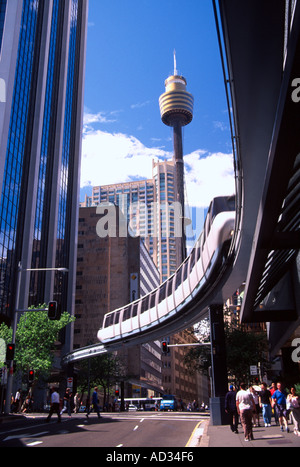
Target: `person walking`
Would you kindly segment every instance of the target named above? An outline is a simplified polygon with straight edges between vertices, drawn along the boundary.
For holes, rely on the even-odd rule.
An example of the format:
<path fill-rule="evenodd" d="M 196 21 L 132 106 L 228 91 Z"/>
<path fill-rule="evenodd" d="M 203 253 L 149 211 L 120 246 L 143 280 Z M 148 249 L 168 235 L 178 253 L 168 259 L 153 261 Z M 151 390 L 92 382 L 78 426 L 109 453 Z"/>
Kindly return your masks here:
<path fill-rule="evenodd" d="M 265 424 L 265 427 L 270 427 L 271 425 L 272 410 L 271 403 L 271 392 L 267 389 L 267 385 L 265 382 L 261 383 L 261 390 L 259 394 L 259 403 L 262 410 L 263 419 Z"/>
<path fill-rule="evenodd" d="M 294 433 L 296 436 L 300 436 L 300 397 L 297 395 L 295 387 L 291 387 L 291 393 L 288 395 L 287 400 L 289 404 L 291 412 L 293 424 L 294 424 Z"/>
<path fill-rule="evenodd" d="M 101 418 L 100 413 L 100 409 L 98 403 L 98 389 L 96 386 L 92 395 L 92 404 L 94 411 L 96 411 L 98 418 Z M 90 411 L 87 411 L 86 417 L 88 418 Z"/>
<path fill-rule="evenodd" d="M 277 390 L 273 393 L 272 397 L 273 405 L 274 406 L 277 413 L 281 431 L 285 429 L 288 434 L 289 432 L 288 422 L 287 420 L 286 399 L 286 394 L 282 387 L 282 383 L 278 381 L 277 386 Z"/>
<path fill-rule="evenodd" d="M 21 389 L 19 388 L 16 393 L 14 401 L 14 412 L 17 413 L 18 413 L 21 407 Z"/>
<path fill-rule="evenodd" d="M 236 396 L 236 401 L 237 411 L 241 418 L 241 422 L 244 430 L 245 441 L 249 441 L 254 439 L 253 435 L 252 416 L 253 412 L 255 409 L 255 405 L 252 397 L 250 393 L 246 391 L 246 384 L 241 382 L 240 386 L 240 390 Z"/>
<path fill-rule="evenodd" d="M 253 412 L 253 423 L 255 427 L 260 427 L 259 414 L 260 414 L 259 397 L 259 396 L 257 392 L 253 386 L 252 385 L 249 389 L 249 391 L 253 399 L 255 407 L 255 409 Z"/>
<path fill-rule="evenodd" d="M 80 407 L 80 398 L 78 393 L 76 393 L 74 397 L 74 411 L 75 413 L 79 413 Z"/>
<path fill-rule="evenodd" d="M 71 417 L 71 395 L 70 390 L 71 389 L 67 388 L 65 393 L 63 403 L 64 405 L 60 413 L 61 416 L 66 410 L 68 413 L 70 419 Z"/>
<path fill-rule="evenodd" d="M 272 403 L 271 405 L 272 411 L 274 414 L 275 424 L 278 425 L 279 425 L 278 415 L 276 410 L 275 409 L 275 405 L 274 408 Z M 277 383 L 273 382 L 269 388 L 272 397 L 277 388 Z"/>
<path fill-rule="evenodd" d="M 61 421 L 60 408 L 60 399 L 59 395 L 54 387 L 50 389 L 52 393 L 51 396 L 51 405 L 49 414 L 46 420 L 48 422 L 49 422 L 54 412 L 55 413 L 56 413 L 58 417 L 58 423 L 62 422 Z"/>
<path fill-rule="evenodd" d="M 237 410 L 236 401 L 236 393 L 235 389 L 233 385 L 231 385 L 225 397 L 225 412 L 229 415 L 231 431 L 237 434 L 238 434 L 238 420 L 239 418 Z"/>

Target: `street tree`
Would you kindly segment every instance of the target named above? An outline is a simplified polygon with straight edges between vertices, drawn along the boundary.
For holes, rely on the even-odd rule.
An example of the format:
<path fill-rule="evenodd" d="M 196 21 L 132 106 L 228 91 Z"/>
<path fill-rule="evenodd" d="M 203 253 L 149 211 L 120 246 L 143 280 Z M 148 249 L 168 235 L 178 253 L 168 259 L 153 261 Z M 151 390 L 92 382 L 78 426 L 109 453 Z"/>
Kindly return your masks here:
<path fill-rule="evenodd" d="M 15 360 L 16 370 L 23 374 L 27 374 L 29 369 L 34 370 L 36 379 L 40 376 L 48 377 L 53 364 L 54 358 L 55 342 L 58 340 L 60 331 L 76 319 L 66 312 L 62 313 L 60 319 L 55 321 L 49 320 L 47 311 L 36 311 L 42 308 L 46 308 L 46 304 L 36 308 L 32 307 L 31 311 L 25 312 L 21 315 L 17 326 L 16 335 Z M 4 324 L 0 324 L 0 335 L 8 344 L 12 339 L 12 329 Z"/>
<path fill-rule="evenodd" d="M 250 383 L 252 379 L 250 373 L 250 366 L 260 363 L 262 368 L 266 371 L 269 367 L 268 350 L 268 343 L 266 333 L 262 331 L 258 332 L 243 329 L 238 320 L 226 319 L 225 324 L 226 354 L 228 378 L 237 385 L 242 381 Z M 207 347 L 197 347 L 191 348 L 185 357 L 185 361 L 187 366 L 192 373 L 198 371 L 206 375 L 208 374 L 208 369 L 211 365 L 211 350 L 208 345 Z M 206 325 L 205 332 L 200 337 L 201 342 L 210 341 L 210 336 Z"/>
<path fill-rule="evenodd" d="M 109 396 L 113 387 L 119 382 L 125 380 L 125 368 L 122 360 L 115 355 L 111 354 L 105 354 L 77 363 L 78 372 L 78 388 L 81 393 L 81 400 L 86 390 L 88 393 L 88 385 L 91 389 L 96 386 L 103 391 L 104 404 L 109 401 Z"/>

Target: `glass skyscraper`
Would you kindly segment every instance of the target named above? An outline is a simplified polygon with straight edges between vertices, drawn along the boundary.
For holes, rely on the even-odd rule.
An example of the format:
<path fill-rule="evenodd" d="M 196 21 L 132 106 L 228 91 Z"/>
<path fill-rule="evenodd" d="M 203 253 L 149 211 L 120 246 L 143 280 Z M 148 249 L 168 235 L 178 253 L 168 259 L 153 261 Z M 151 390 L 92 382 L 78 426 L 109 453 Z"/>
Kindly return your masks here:
<path fill-rule="evenodd" d="M 63 310 L 73 313 L 75 293 L 79 179 L 81 152 L 81 137 L 88 0 L 0 0 L 0 78 L 6 85 L 5 101 L 0 103 L 0 187 L 1 191 L 0 208 L 0 321 L 10 323 L 15 305 L 16 273 L 20 262 L 23 270 L 21 278 L 20 309 L 55 299 Z M 38 268 L 66 268 L 70 271 L 66 274 L 55 271 L 49 272 L 31 272 L 25 270 Z"/>

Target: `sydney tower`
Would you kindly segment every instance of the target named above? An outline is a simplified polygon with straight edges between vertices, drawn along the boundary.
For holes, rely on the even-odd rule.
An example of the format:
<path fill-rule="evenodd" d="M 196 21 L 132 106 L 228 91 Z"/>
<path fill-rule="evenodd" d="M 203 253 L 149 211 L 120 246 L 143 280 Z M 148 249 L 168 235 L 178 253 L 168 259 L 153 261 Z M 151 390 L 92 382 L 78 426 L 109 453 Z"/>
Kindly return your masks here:
<path fill-rule="evenodd" d="M 173 127 L 173 137 L 174 155 L 177 197 L 176 201 L 180 203 L 182 215 L 182 262 L 185 258 L 186 254 L 184 222 L 185 205 L 184 194 L 184 163 L 183 158 L 182 127 L 187 125 L 193 120 L 193 114 L 194 98 L 186 89 L 187 82 L 183 76 L 178 75 L 176 63 L 176 55 L 174 50 L 174 74 L 167 78 L 165 82 L 166 92 L 160 96 L 159 100 L 160 110 L 162 122 L 168 126 Z"/>

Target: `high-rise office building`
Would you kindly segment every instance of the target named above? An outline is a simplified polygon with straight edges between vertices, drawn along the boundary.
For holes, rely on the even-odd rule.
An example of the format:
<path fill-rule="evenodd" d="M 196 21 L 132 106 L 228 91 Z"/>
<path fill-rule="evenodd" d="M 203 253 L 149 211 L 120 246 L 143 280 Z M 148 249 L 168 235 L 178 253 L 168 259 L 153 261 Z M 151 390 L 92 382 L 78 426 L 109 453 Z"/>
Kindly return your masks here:
<path fill-rule="evenodd" d="M 147 294 L 159 285 L 159 274 L 144 244 L 139 237 L 123 236 L 118 235 L 101 238 L 97 235 L 97 224 L 104 215 L 97 214 L 97 207 L 81 207 L 79 218 L 76 297 L 76 321 L 74 325 L 74 348 L 80 348 L 97 341 L 97 330 L 102 326 L 104 314 Z M 118 356 L 122 361 L 126 370 L 127 380 L 125 384 L 125 397 L 132 397 L 137 390 L 141 398 L 153 395 L 162 390 L 161 357 L 159 340 L 118 350 Z M 117 219 L 123 218 L 118 208 L 116 208 Z"/>
<path fill-rule="evenodd" d="M 74 298 L 75 294 L 78 211 L 79 171 L 80 165 L 86 37 L 88 0 L 0 0 L 0 79 L 5 85 L 5 99 L 0 99 L 0 186 L 1 190 L 0 209 L 0 321 L 10 322 L 15 305 L 16 273 L 20 262 L 22 268 L 19 307 L 23 308 L 56 299 L 64 311 L 74 312 Z M 25 270 L 40 268 L 68 268 L 67 275 L 57 271 L 31 272 Z M 67 337 L 66 349 L 72 344 Z"/>
<path fill-rule="evenodd" d="M 126 212 L 129 225 L 129 231 L 132 235 L 141 237 L 159 271 L 162 282 L 175 272 L 181 263 L 181 237 L 177 235 L 178 222 L 181 222 L 181 212 L 178 212 L 175 200 L 176 187 L 175 178 L 175 161 L 152 161 L 152 179 L 121 183 L 117 184 L 93 187 L 92 196 L 85 196 L 85 201 L 80 204 L 85 207 L 94 206 L 109 202 L 120 207 L 124 213 Z"/>

